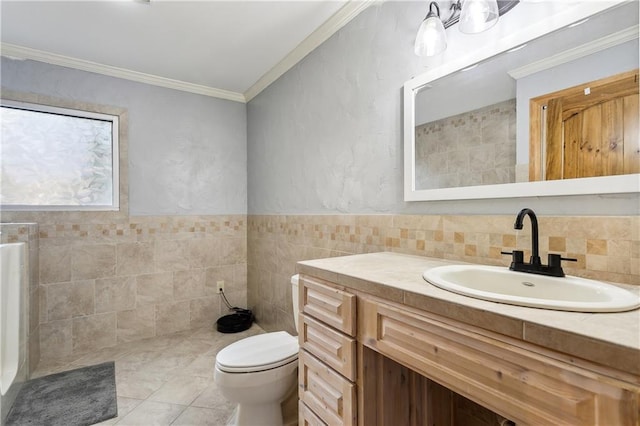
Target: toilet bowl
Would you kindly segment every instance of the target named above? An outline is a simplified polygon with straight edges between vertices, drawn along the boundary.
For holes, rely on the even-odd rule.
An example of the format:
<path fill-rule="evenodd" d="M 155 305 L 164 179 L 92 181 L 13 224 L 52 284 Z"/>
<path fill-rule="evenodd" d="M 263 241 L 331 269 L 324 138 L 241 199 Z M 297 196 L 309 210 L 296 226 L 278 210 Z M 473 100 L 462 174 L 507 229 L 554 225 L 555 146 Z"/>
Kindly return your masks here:
<path fill-rule="evenodd" d="M 222 395 L 229 401 L 237 404 L 235 414 L 228 425 L 283 425 L 281 406 L 282 402 L 296 386 L 297 381 L 298 351 L 298 339 L 286 332 L 280 331 L 252 336 L 238 341 L 224 348 L 217 354 L 214 372 L 214 380 Z M 296 330 L 298 326 L 298 274 L 291 277 L 293 307 Z"/>

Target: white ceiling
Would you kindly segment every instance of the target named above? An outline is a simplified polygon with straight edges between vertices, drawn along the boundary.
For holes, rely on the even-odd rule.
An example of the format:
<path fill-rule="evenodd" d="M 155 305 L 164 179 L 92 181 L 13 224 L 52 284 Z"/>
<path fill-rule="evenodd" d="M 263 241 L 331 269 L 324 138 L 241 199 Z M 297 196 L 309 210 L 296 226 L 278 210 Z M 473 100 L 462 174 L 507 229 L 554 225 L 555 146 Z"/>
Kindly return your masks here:
<path fill-rule="evenodd" d="M 253 97 L 370 4 L 370 0 L 328 0 L 248 1 L 240 0 L 212 1 L 154 0 L 150 2 L 127 0 L 95 1 L 24 1 L 2 0 L 0 4 L 2 55 L 26 59 L 32 59 L 217 97 L 244 102 Z"/>

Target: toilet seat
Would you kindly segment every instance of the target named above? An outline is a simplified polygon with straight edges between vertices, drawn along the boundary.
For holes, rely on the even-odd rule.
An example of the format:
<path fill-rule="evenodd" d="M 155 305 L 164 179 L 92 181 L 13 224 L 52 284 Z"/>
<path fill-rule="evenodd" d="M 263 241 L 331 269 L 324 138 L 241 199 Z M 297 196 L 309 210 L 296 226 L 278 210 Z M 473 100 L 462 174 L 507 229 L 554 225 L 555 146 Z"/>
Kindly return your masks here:
<path fill-rule="evenodd" d="M 298 352 L 299 348 L 297 338 L 283 331 L 252 336 L 241 340 L 226 347 L 219 352 L 216 357 L 216 367 L 222 371 L 232 373 L 246 373 L 257 372 L 276 368 L 290 363 L 298 358 Z"/>

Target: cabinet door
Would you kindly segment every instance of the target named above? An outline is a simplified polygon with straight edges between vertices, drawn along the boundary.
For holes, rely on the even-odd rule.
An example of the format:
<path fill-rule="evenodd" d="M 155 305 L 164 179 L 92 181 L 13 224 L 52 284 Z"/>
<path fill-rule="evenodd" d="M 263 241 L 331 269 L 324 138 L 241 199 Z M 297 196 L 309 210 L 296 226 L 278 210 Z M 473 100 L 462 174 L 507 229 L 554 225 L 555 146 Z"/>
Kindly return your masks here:
<path fill-rule="evenodd" d="M 301 280 L 301 311 L 351 336 L 355 336 L 356 318 L 356 296 L 328 285 L 319 280 L 303 276 Z"/>
<path fill-rule="evenodd" d="M 423 315 L 403 307 L 366 299 L 361 306 L 361 331 L 365 345 L 464 396 L 520 424 L 571 425 L 637 425 L 639 421 L 639 400 L 640 390 L 637 386 L 553 359 L 536 352 L 534 346 L 525 344 L 513 345 L 496 335 L 478 334 L 467 330 L 467 326 L 433 315 Z"/>
<path fill-rule="evenodd" d="M 304 350 L 300 350 L 299 365 L 299 396 L 301 401 L 326 423 L 330 425 L 353 425 L 356 421 L 356 386 L 328 367 Z"/>

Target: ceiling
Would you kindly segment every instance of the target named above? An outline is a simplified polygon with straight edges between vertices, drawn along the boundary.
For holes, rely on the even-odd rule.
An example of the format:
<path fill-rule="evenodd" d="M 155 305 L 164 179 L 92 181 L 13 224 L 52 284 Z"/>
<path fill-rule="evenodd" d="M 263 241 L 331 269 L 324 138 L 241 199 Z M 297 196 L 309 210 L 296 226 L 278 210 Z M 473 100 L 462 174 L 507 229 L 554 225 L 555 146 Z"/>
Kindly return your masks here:
<path fill-rule="evenodd" d="M 2 0 L 0 4 L 2 55 L 22 59 L 31 59 L 241 102 L 248 101 L 369 5 L 372 0 L 326 0 L 248 1 L 240 0 L 214 1 L 154 0 L 150 2 L 129 0 L 91 1 L 22 1 Z"/>

